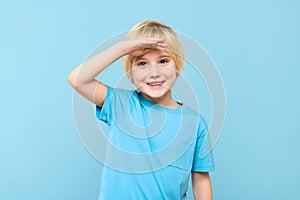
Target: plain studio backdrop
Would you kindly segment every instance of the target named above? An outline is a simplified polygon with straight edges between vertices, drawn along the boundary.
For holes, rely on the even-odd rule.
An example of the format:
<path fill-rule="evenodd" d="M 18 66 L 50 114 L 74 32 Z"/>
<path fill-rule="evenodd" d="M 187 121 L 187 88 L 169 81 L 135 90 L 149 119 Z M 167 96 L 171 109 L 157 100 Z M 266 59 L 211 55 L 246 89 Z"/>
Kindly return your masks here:
<path fill-rule="evenodd" d="M 72 103 L 73 91 L 67 80 L 69 72 L 86 59 L 90 52 L 102 42 L 116 34 L 130 29 L 134 24 L 147 19 L 158 19 L 195 40 L 206 50 L 218 68 L 223 80 L 226 91 L 226 119 L 224 129 L 214 150 L 216 169 L 211 175 L 215 200 L 262 200 L 266 199 L 279 200 L 285 199 L 294 200 L 300 199 L 298 191 L 300 175 L 299 170 L 300 133 L 299 129 L 300 97 L 300 63 L 299 59 L 300 45 L 300 2 L 295 0 L 240 1 L 236 0 L 220 1 L 138 1 L 32 1 L 7 1 L 0 4 L 1 37 L 0 38 L 1 73 L 0 85 L 1 89 L 0 170 L 0 199 L 7 200 L 27 199 L 32 200 L 67 200 L 96 199 L 99 191 L 102 165 L 85 149 L 78 135 L 73 118 Z M 209 122 L 210 116 L 209 99 L 204 88 L 201 107 L 204 115 Z M 122 74 L 121 66 L 115 66 L 119 71 L 110 78 Z"/>

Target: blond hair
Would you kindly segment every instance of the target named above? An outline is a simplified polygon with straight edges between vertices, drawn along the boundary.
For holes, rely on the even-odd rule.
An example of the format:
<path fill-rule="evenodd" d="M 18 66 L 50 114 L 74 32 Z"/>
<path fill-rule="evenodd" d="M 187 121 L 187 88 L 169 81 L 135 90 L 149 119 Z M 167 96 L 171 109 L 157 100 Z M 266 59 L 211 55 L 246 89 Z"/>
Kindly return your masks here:
<path fill-rule="evenodd" d="M 168 26 L 160 22 L 153 20 L 148 20 L 137 24 L 129 31 L 125 38 L 125 40 L 131 40 L 135 39 L 151 37 L 152 38 L 164 38 L 168 46 L 168 50 L 175 63 L 176 69 L 176 70 L 181 71 L 183 67 L 184 61 L 184 55 L 182 46 L 174 30 Z M 123 57 L 123 66 L 125 70 L 126 73 L 132 70 L 132 64 L 134 57 L 134 56 L 129 54 L 124 56 Z"/>

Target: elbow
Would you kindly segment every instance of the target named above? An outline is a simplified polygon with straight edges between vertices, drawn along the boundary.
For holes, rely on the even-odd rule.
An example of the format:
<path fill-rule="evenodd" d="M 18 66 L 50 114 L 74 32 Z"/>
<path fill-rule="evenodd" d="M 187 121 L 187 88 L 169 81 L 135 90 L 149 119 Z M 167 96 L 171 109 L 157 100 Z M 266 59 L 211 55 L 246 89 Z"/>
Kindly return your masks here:
<path fill-rule="evenodd" d="M 80 86 L 80 85 L 77 80 L 77 73 L 75 73 L 74 71 L 70 73 L 68 77 L 68 80 L 69 84 L 72 86 L 73 90 L 74 88 L 77 92 L 78 90 Z"/>
<path fill-rule="evenodd" d="M 80 65 L 71 72 L 70 73 L 68 76 L 68 81 L 72 87 L 76 90 L 77 90 L 80 85 L 81 85 L 79 81 L 78 80 L 78 75 L 81 68 L 81 65 Z"/>
<path fill-rule="evenodd" d="M 71 72 L 68 77 L 68 81 L 73 88 L 75 89 L 76 83 L 76 78 L 74 74 L 72 73 L 74 72 Z"/>

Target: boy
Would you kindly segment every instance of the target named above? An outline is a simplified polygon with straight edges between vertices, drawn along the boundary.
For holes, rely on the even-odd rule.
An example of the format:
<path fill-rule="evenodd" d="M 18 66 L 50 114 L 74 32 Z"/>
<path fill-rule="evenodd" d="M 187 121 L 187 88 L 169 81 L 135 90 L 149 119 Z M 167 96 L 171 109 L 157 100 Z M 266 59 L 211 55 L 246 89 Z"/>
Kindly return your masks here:
<path fill-rule="evenodd" d="M 132 167 L 132 172 L 115 169 L 105 165 L 103 169 L 99 199 L 110 199 L 114 200 L 123 199 L 186 199 L 186 196 L 190 174 L 192 174 L 192 182 L 194 198 L 204 200 L 212 200 L 212 190 L 209 172 L 215 169 L 211 152 L 204 157 L 200 158 L 201 149 L 208 144 L 207 128 L 204 119 L 196 112 L 181 103 L 177 102 L 173 99 L 171 89 L 180 73 L 184 63 L 182 47 L 174 31 L 169 27 L 156 21 L 148 20 L 135 25 L 127 35 L 124 41 L 118 43 L 89 59 L 71 72 L 68 79 L 73 88 L 83 96 L 96 105 L 96 117 L 108 125 L 109 129 L 107 136 L 112 144 L 122 150 L 137 155 L 145 155 L 147 166 L 144 172 L 136 171 L 136 166 L 142 165 L 142 159 L 134 162 L 125 163 Z M 113 88 L 96 80 L 96 76 L 112 63 L 123 56 L 123 66 L 129 79 L 138 89 L 133 91 Z M 106 155 L 107 159 L 114 159 L 122 165 L 127 158 L 117 158 L 111 149 L 107 149 Z M 159 154 L 160 150 L 166 153 Z M 151 158 L 147 157 L 150 153 Z"/>

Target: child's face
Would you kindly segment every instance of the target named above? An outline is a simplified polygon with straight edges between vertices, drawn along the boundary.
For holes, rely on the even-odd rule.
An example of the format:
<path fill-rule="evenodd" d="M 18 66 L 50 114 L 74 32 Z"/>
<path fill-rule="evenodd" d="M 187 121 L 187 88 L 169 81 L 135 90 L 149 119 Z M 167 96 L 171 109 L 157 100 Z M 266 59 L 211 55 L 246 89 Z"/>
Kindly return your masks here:
<path fill-rule="evenodd" d="M 165 98 L 163 97 L 170 98 L 171 96 L 171 89 L 175 82 L 178 74 L 180 70 L 176 70 L 174 61 L 170 55 L 166 51 L 155 49 L 154 50 L 141 56 L 134 59 L 132 65 L 132 70 L 131 74 L 133 82 L 148 99 L 152 100 L 158 99 Z"/>

